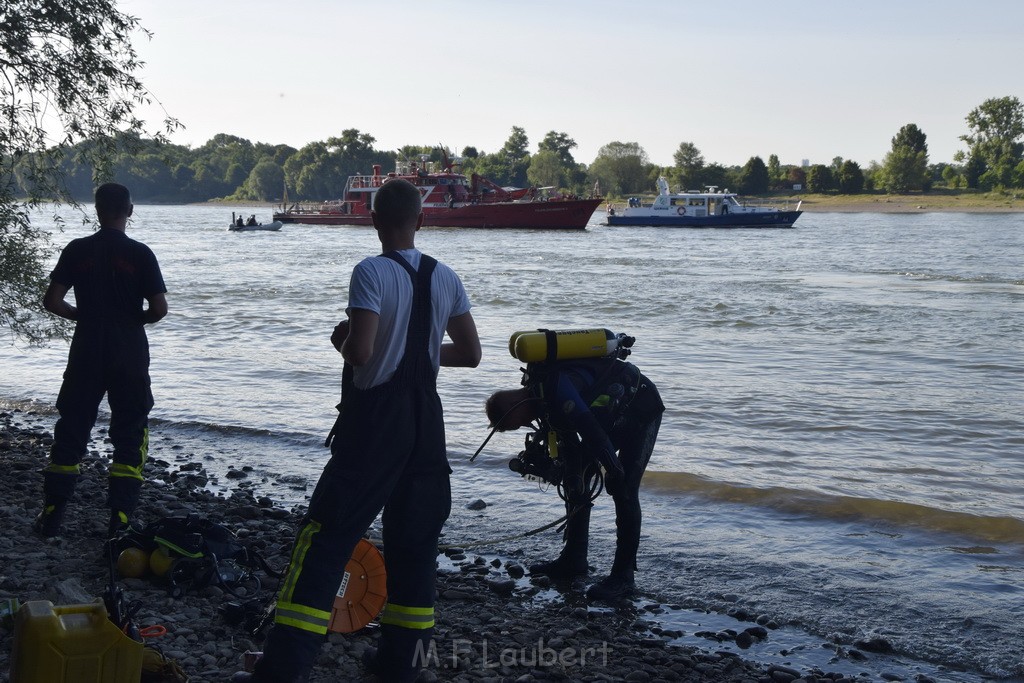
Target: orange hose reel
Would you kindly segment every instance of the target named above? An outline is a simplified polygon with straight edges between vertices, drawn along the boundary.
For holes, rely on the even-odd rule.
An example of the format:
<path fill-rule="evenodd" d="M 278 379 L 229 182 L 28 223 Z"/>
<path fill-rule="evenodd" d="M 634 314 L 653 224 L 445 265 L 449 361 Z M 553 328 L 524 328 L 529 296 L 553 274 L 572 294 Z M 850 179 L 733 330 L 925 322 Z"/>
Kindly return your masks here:
<path fill-rule="evenodd" d="M 382 554 L 369 540 L 361 539 L 357 544 L 349 561 L 346 566 L 344 576 L 333 605 L 328 630 L 340 633 L 351 633 L 359 630 L 375 619 L 383 609 L 386 601 L 386 572 Z"/>

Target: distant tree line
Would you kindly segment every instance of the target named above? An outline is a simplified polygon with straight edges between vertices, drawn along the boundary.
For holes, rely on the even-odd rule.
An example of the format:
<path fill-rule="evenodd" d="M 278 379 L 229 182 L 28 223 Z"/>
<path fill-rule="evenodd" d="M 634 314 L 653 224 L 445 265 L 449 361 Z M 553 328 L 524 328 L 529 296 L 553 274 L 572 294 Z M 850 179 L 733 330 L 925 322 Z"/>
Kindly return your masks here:
<path fill-rule="evenodd" d="M 226 198 L 255 201 L 316 201 L 338 197 L 349 175 L 370 172 L 376 163 L 390 171 L 395 161 L 427 156 L 438 162 L 442 150 L 431 146 L 406 146 L 394 151 L 377 150 L 374 138 L 353 128 L 298 149 L 219 134 L 198 148 L 171 144 L 168 139 L 181 125 L 169 115 L 157 131 L 138 118 L 137 108 L 158 102 L 136 75 L 141 64 L 130 37 L 143 29 L 138 19 L 119 10 L 115 0 L 6 0 L 0 16 L 0 186 L 0 332 L 34 344 L 68 334 L 70 327 L 41 307 L 53 247 L 50 232 L 32 219 L 37 211 L 49 207 L 58 226 L 63 219 L 55 207 L 61 203 L 90 202 L 95 185 L 112 179 L 130 185 L 136 201 L 177 203 Z M 645 150 L 636 142 L 609 141 L 588 165 L 574 159 L 575 141 L 564 132 L 550 131 L 532 153 L 524 129 L 515 126 L 502 148 L 490 154 L 469 146 L 460 153 L 464 173 L 477 172 L 502 185 L 549 187 L 578 194 L 633 195 L 651 191 L 658 176 L 665 174 L 676 187 L 695 188 L 713 184 L 751 194 L 791 190 L 796 183 L 814 192 L 925 191 L 937 185 L 983 189 L 1024 188 L 1022 149 L 1024 113 L 1017 97 L 988 99 L 967 116 L 966 150 L 957 154 L 951 164 L 929 164 L 925 133 L 912 123 L 899 129 L 884 160 L 863 170 L 856 162 L 835 158 L 830 166 L 782 166 L 777 156 L 753 157 L 740 168 L 707 162 L 693 142 L 681 142 L 668 169 L 651 164 Z"/>
<path fill-rule="evenodd" d="M 550 131 L 531 154 L 526 130 L 516 126 L 502 147 L 490 154 L 469 146 L 459 152 L 462 173 L 477 173 L 500 185 L 549 187 L 566 193 L 624 196 L 652 192 L 657 177 L 665 175 L 673 187 L 697 189 L 712 185 L 750 195 L 792 191 L 796 187 L 814 193 L 926 192 L 935 187 L 990 189 L 1024 188 L 1024 107 L 1015 96 L 987 100 L 966 117 L 969 132 L 960 138 L 969 148 L 957 154 L 952 163 L 929 164 L 927 136 L 915 123 L 905 124 L 891 140 L 891 149 L 880 163 L 872 161 L 866 168 L 851 160 L 835 157 L 829 165 L 817 164 L 807 167 L 781 164 L 777 155 L 751 157 L 742 167 L 709 163 L 693 142 L 681 142 L 673 156 L 674 166 L 665 168 L 651 163 L 646 151 L 636 142 L 612 141 L 603 146 L 589 165 L 577 161 L 572 154 L 578 144 L 565 132 Z M 130 186 L 136 199 L 143 202 L 189 203 L 220 199 L 260 201 L 321 201 L 338 197 L 349 175 L 369 172 L 376 163 L 389 172 L 399 160 L 442 160 L 441 147 L 408 145 L 394 151 L 376 150 L 374 137 L 351 128 L 336 136 L 298 148 L 255 142 L 223 133 L 195 148 L 123 135 L 117 150 L 108 160 L 109 175 Z M 94 186 L 93 142 L 84 141 L 53 154 L 67 180 L 67 188 L 72 198 L 88 202 Z M 20 193 L 31 195 L 36 160 L 26 158 L 13 164 L 15 182 Z"/>

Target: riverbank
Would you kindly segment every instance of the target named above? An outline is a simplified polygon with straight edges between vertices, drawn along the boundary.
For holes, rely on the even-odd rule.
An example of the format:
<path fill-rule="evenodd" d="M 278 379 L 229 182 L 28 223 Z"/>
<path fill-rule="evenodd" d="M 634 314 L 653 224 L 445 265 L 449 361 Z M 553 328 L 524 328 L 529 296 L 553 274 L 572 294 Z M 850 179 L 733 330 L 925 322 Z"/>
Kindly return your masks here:
<path fill-rule="evenodd" d="M 927 193 L 895 194 L 821 194 L 801 193 L 789 195 L 781 195 L 759 199 L 767 203 L 788 203 L 791 207 L 800 201 L 802 210 L 808 213 L 904 213 L 908 214 L 927 213 L 1011 213 L 1024 212 L 1024 191 L 998 192 L 981 193 L 977 192 L 938 190 Z M 273 211 L 280 209 L 280 204 L 266 203 L 249 203 L 231 200 L 215 200 L 203 204 L 230 207 L 251 207 L 256 206 Z M 620 208 L 626 208 L 625 200 L 609 200 L 608 204 Z M 642 195 L 641 200 L 646 203 L 654 200 L 652 195 Z"/>
<path fill-rule="evenodd" d="M 531 580 L 517 562 L 504 558 L 479 555 L 453 548 L 439 556 L 436 656 L 420 678 L 424 681 L 704 681 L 732 683 L 853 680 L 835 672 L 801 671 L 781 665 L 762 666 L 715 647 L 724 640 L 748 644 L 770 638 L 774 625 L 767 617 L 736 612 L 734 627 L 707 634 L 708 650 L 671 644 L 681 634 L 659 627 L 658 615 L 677 608 L 650 595 L 620 606 L 588 605 L 580 587 L 553 586 L 541 578 Z M 6 497 L 0 509 L 0 599 L 47 600 L 59 605 L 86 603 L 101 596 L 110 576 L 100 556 L 106 517 L 103 506 L 109 445 L 97 442 L 84 462 L 74 505 L 61 539 L 42 540 L 28 530 L 39 506 L 40 468 L 45 464 L 52 418 L 14 411 L 0 413 L 0 482 Z M 201 461 L 183 455 L 177 444 L 153 443 L 138 521 L 145 523 L 163 517 L 196 514 L 225 524 L 277 569 L 283 569 L 302 509 L 283 509 L 242 482 L 227 496 L 202 490 L 207 478 Z M 149 641 L 180 665 L 193 683 L 224 681 L 238 668 L 246 651 L 258 651 L 260 641 L 223 610 L 235 599 L 214 585 L 176 599 L 168 594 L 167 587 L 148 579 L 122 579 L 127 599 L 139 601 L 138 625 L 167 627 L 167 635 Z M 332 634 L 322 650 L 310 683 L 366 680 L 359 656 L 377 640 L 373 628 L 350 634 Z M 0 628 L 0 682 L 7 682 L 13 634 L 8 626 Z M 255 587 L 243 598 L 263 604 L 271 599 L 275 582 L 263 576 L 265 586 Z M 835 647 L 837 657 L 852 659 L 867 656 L 854 648 Z M 864 643 L 861 648 L 884 647 L 884 643 Z"/>
<path fill-rule="evenodd" d="M 801 207 L 805 212 L 872 213 L 928 213 L 932 212 L 951 213 L 1010 213 L 1024 211 L 1024 192 L 1010 193 L 969 193 L 936 191 L 936 192 L 895 195 L 877 194 L 836 195 L 809 194 L 794 195 L 787 198 L 789 202 L 802 201 Z"/>

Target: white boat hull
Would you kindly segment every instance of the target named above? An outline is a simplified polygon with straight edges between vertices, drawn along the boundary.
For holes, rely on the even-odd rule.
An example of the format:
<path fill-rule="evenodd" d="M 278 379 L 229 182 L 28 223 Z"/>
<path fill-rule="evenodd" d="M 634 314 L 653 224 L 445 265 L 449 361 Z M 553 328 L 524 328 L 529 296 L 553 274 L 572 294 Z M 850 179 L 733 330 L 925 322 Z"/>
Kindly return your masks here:
<path fill-rule="evenodd" d="M 791 228 L 802 212 L 782 210 L 775 211 L 741 212 L 723 215 L 698 216 L 674 215 L 665 211 L 660 215 L 648 212 L 642 214 L 630 213 L 628 209 L 624 214 L 608 215 L 606 223 L 610 226 L 644 226 L 698 228 Z"/>

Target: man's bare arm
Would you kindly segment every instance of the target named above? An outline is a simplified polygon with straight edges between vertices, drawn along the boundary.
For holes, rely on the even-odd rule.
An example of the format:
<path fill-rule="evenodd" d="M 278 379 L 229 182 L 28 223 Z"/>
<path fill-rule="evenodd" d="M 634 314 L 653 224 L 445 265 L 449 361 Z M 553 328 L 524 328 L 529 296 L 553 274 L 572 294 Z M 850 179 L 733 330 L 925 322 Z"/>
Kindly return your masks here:
<path fill-rule="evenodd" d="M 148 307 L 143 313 L 143 323 L 156 323 L 167 315 L 168 307 L 165 294 L 161 293 L 147 297 Z"/>
<path fill-rule="evenodd" d="M 359 367 L 365 365 L 372 357 L 375 339 L 379 323 L 379 314 L 365 309 L 350 309 L 348 334 L 342 346 L 341 352 L 345 361 L 354 366 Z"/>
<path fill-rule="evenodd" d="M 67 286 L 51 281 L 44 296 L 43 303 L 45 309 L 50 312 L 63 318 L 74 321 L 78 320 L 78 312 L 76 307 L 68 303 L 65 298 L 69 290 Z"/>
<path fill-rule="evenodd" d="M 475 322 L 469 311 L 461 315 L 450 318 L 446 330 L 451 342 L 442 344 L 440 351 L 440 365 L 447 367 L 478 367 L 482 354 L 481 346 Z"/>

